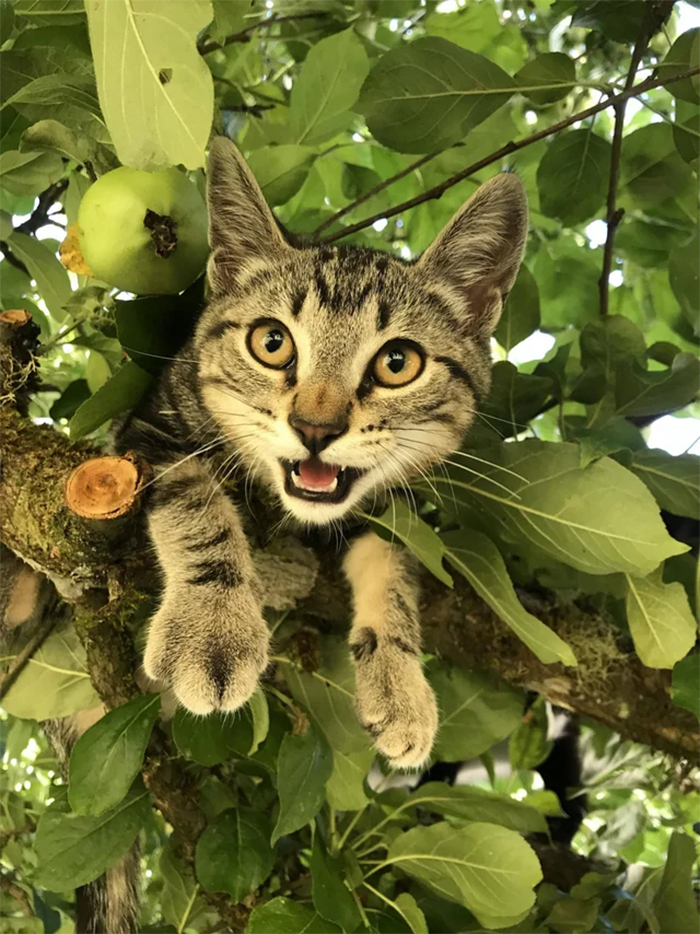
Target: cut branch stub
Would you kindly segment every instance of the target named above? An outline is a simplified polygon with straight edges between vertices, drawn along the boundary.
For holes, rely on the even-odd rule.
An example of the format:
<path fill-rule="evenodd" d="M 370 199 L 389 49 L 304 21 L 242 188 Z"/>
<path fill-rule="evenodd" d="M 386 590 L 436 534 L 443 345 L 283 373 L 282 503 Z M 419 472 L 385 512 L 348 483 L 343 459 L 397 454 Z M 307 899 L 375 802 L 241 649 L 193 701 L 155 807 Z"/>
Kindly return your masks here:
<path fill-rule="evenodd" d="M 110 521 L 128 515 L 138 507 L 140 493 L 148 478 L 149 471 L 147 465 L 130 453 L 122 457 L 116 456 L 108 456 L 91 459 L 78 466 L 69 476 L 65 485 L 65 502 L 69 509 L 82 519 Z"/>

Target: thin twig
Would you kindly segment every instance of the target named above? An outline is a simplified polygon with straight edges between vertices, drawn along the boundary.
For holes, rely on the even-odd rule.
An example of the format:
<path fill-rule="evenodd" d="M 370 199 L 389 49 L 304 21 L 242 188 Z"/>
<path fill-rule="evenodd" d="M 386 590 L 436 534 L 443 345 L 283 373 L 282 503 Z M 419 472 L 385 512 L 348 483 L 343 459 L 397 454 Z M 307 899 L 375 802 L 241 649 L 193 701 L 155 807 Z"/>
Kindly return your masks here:
<path fill-rule="evenodd" d="M 68 186 L 69 180 L 65 178 L 51 185 L 43 192 L 38 197 L 38 204 L 28 219 L 18 226 L 14 231 L 26 234 L 32 234 L 48 223 L 53 223 L 49 219 L 49 210 L 56 202 Z"/>
<path fill-rule="evenodd" d="M 4 258 L 10 265 L 28 275 L 31 275 L 24 262 L 14 255 L 8 243 L 4 240 L 0 240 L 0 250 L 3 254 Z"/>
<path fill-rule="evenodd" d="M 375 221 L 392 217 L 427 201 L 437 199 L 447 190 L 469 176 L 509 155 L 574 124 L 623 101 L 656 88 L 690 78 L 700 73 L 700 67 L 695 67 L 666 78 L 652 76 L 623 92 L 559 122 L 520 141 L 511 141 L 490 155 L 469 166 L 440 184 L 401 204 L 346 227 L 322 240 L 330 243 L 371 226 Z"/>
<path fill-rule="evenodd" d="M 16 900 L 24 914 L 28 916 L 33 916 L 34 912 L 29 900 L 28 894 L 15 882 L 7 875 L 2 875 L 0 878 L 0 890 L 8 894 Z M 3 911 L 3 915 L 6 917 Z"/>
<path fill-rule="evenodd" d="M 234 34 L 227 36 L 220 42 L 205 42 L 199 46 L 198 51 L 203 56 L 232 44 L 249 42 L 255 31 L 262 28 L 267 28 L 280 23 L 325 17 L 329 15 L 327 11 L 310 12 L 284 16 L 273 16 L 252 25 Z"/>
<path fill-rule="evenodd" d="M 611 156 L 609 183 L 607 197 L 606 222 L 607 226 L 606 239 L 604 247 L 602 271 L 599 281 L 599 310 L 601 316 L 607 316 L 609 307 L 609 277 L 611 272 L 613 257 L 613 249 L 616 232 L 624 215 L 624 208 L 617 208 L 616 204 L 619 176 L 625 111 L 627 100 L 625 99 L 614 105 L 615 117 Z M 651 13 L 653 8 L 649 6 L 643 15 L 639 33 L 633 51 L 629 70 L 625 81 L 624 90 L 628 90 L 632 86 L 638 68 L 647 45 L 650 32 Z"/>
<path fill-rule="evenodd" d="M 0 679 L 0 700 L 4 697 L 14 683 L 33 655 L 41 646 L 50 634 L 56 624 L 57 616 L 51 607 L 48 613 L 22 650 L 16 657 L 8 669 Z"/>

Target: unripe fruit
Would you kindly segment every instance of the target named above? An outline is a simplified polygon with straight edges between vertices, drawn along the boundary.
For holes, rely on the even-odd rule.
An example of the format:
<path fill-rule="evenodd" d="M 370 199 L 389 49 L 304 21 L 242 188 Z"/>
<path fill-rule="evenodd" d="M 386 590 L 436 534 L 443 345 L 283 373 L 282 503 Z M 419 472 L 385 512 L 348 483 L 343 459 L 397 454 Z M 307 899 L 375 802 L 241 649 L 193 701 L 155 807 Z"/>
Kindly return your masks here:
<path fill-rule="evenodd" d="M 80 204 L 78 218 L 81 249 L 86 262 L 95 277 L 121 289 L 139 294 L 175 294 L 189 286 L 202 272 L 208 256 L 206 207 L 200 193 L 184 174 L 175 169 L 151 173 L 120 167 L 103 175 L 88 189 Z"/>

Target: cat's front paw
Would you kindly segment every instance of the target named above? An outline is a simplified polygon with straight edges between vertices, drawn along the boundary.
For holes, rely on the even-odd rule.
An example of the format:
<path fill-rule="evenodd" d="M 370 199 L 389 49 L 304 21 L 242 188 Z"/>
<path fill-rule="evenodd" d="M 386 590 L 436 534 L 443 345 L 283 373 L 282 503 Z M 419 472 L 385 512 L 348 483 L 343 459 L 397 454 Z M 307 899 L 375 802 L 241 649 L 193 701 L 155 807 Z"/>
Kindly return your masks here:
<path fill-rule="evenodd" d="M 179 702 L 193 713 L 203 715 L 216 711 L 234 711 L 244 704 L 256 689 L 260 675 L 267 668 L 270 635 L 254 595 L 237 588 L 235 600 L 205 600 L 200 593 L 187 591 L 172 595 L 166 594 L 166 599 L 151 623 L 144 660 L 144 668 L 148 677 L 170 684 Z"/>
<path fill-rule="evenodd" d="M 424 675 L 419 657 L 412 647 L 402 640 L 376 632 L 370 628 L 364 628 L 352 639 L 351 648 L 355 662 L 356 680 L 356 703 L 360 722 L 372 737 L 376 747 L 394 768 L 420 768 L 428 760 L 438 726 L 438 711 L 434 694 Z"/>

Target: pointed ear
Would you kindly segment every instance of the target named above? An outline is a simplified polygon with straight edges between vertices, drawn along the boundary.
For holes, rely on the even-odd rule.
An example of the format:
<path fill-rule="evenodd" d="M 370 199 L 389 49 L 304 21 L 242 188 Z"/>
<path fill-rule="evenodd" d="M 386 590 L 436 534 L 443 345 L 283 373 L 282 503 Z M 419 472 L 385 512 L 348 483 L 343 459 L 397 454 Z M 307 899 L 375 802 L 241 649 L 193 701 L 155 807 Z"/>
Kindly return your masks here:
<path fill-rule="evenodd" d="M 209 283 L 214 294 L 235 291 L 243 273 L 250 273 L 267 261 L 280 257 L 290 249 L 252 173 L 235 145 L 225 137 L 217 137 L 211 142 L 207 173 L 207 195 L 209 218 L 209 242 L 211 253 L 208 265 Z"/>
<path fill-rule="evenodd" d="M 528 215 L 526 196 L 521 182 L 514 174 L 502 173 L 483 184 L 457 213 L 419 260 L 416 268 L 434 283 L 443 286 L 456 297 L 471 330 L 479 337 L 488 338 L 496 328 L 507 295 L 513 285 L 522 259 L 527 235 Z"/>

